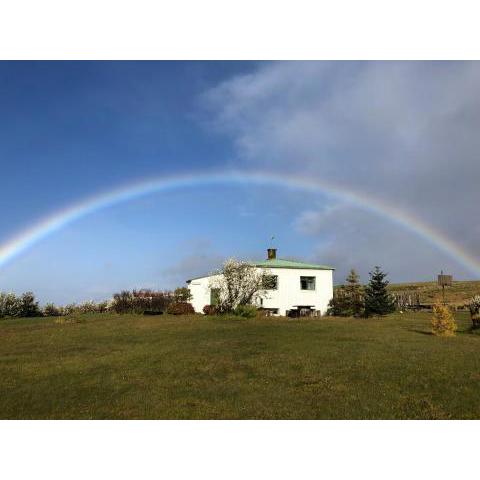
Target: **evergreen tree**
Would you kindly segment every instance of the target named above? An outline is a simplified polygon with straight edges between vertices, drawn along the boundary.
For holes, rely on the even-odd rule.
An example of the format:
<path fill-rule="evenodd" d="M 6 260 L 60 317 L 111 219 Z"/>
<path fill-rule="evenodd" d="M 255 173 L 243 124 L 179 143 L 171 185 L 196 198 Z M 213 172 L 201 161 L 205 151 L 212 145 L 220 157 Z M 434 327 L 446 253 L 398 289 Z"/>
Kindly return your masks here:
<path fill-rule="evenodd" d="M 350 316 L 350 311 L 349 306 L 345 292 L 345 286 L 342 285 L 334 289 L 333 298 L 329 301 L 328 307 L 327 314 L 334 316 Z"/>
<path fill-rule="evenodd" d="M 354 269 L 352 269 L 346 279 L 345 292 L 348 304 L 349 311 L 351 316 L 358 316 L 362 315 L 364 308 L 363 290 L 361 285 L 359 282 L 359 276 Z"/>
<path fill-rule="evenodd" d="M 370 280 L 365 289 L 365 316 L 380 315 L 385 315 L 394 311 L 395 309 L 393 297 L 387 292 L 387 286 L 389 283 L 385 278 L 387 274 L 381 271 L 380 267 L 376 266 L 372 272 L 370 272 Z"/>
<path fill-rule="evenodd" d="M 329 304 L 328 314 L 336 316 L 360 316 L 363 312 L 364 308 L 363 293 L 363 289 L 359 282 L 359 277 L 353 268 L 346 279 L 346 285 L 342 285 L 335 289 L 333 297 Z"/>

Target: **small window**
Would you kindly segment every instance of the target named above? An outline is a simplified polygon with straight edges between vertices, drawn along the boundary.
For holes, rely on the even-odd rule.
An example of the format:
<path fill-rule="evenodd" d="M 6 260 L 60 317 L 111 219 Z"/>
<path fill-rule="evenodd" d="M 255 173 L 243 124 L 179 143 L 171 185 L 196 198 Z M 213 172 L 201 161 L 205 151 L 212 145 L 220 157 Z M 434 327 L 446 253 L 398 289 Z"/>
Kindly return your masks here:
<path fill-rule="evenodd" d="M 219 301 L 220 291 L 220 289 L 216 288 L 212 288 L 210 292 L 210 304 L 213 305 L 218 305 Z"/>
<path fill-rule="evenodd" d="M 305 276 L 301 276 L 300 278 L 300 282 L 301 290 L 315 290 L 315 277 Z"/>
<path fill-rule="evenodd" d="M 263 280 L 263 288 L 266 290 L 276 290 L 278 287 L 278 276 L 276 275 L 264 275 Z"/>

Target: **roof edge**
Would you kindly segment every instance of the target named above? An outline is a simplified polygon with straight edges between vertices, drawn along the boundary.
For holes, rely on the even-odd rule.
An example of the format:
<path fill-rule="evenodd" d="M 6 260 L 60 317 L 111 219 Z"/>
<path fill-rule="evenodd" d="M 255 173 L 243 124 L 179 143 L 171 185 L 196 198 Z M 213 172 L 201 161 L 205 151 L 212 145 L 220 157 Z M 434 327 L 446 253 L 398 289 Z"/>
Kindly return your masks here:
<path fill-rule="evenodd" d="M 252 266 L 259 268 L 264 268 L 268 269 L 273 268 L 281 269 L 312 270 L 317 270 L 334 271 L 335 268 L 325 265 L 315 265 L 311 264 L 299 265 L 268 265 L 268 260 L 266 260 L 262 263 L 256 263 L 250 262 Z M 216 272 L 218 273 L 213 273 L 196 277 L 186 280 L 187 284 L 195 280 L 206 278 L 214 276 L 221 274 L 221 272 Z M 283 259 L 276 259 L 281 261 Z"/>

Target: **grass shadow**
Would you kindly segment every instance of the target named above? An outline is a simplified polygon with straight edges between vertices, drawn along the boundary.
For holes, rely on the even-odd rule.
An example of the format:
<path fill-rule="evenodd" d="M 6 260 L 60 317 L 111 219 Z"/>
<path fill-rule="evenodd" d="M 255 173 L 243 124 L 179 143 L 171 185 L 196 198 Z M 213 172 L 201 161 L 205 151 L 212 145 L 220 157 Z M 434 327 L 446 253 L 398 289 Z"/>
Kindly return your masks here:
<path fill-rule="evenodd" d="M 462 330 L 457 330 L 457 333 L 471 335 L 476 336 L 480 336 L 480 329 L 477 328 L 477 329 L 470 327 L 469 328 Z"/>
<path fill-rule="evenodd" d="M 415 329 L 407 329 L 407 331 L 408 331 L 420 334 L 431 336 L 433 336 L 433 333 L 430 331 Z"/>
<path fill-rule="evenodd" d="M 470 328 L 467 329 L 463 330 L 458 330 L 457 329 L 456 334 L 479 335 L 480 337 L 480 330 L 473 330 Z M 416 333 L 429 336 L 433 336 L 432 332 L 427 330 L 413 329 L 406 329 L 407 331 Z"/>

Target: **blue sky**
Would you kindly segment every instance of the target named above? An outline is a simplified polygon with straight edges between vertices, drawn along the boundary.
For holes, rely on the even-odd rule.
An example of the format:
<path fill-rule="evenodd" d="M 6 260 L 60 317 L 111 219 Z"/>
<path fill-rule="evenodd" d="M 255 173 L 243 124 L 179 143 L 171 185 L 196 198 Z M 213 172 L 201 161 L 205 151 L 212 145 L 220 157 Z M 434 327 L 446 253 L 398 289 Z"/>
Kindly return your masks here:
<path fill-rule="evenodd" d="M 145 178 L 188 172 L 261 169 L 278 173 L 324 178 L 395 204 L 454 238 L 469 254 L 478 254 L 478 227 L 468 219 L 479 217 L 472 205 L 477 203 L 479 104 L 478 99 L 479 69 L 476 63 L 362 62 L 0 62 L 0 163 L 2 171 L 0 245 L 39 220 L 85 197 Z M 69 302 L 109 297 L 116 290 L 135 287 L 170 288 L 180 285 L 188 278 L 211 270 L 227 257 L 262 258 L 272 234 L 282 256 L 334 264 L 339 282 L 350 267 L 357 267 L 365 281 L 370 268 L 379 262 L 395 281 L 432 279 L 441 267 L 462 278 L 472 278 L 472 273 L 450 256 L 389 221 L 327 195 L 287 191 L 275 187 L 221 185 L 197 187 L 152 195 L 94 213 L 47 237 L 0 270 L 0 290 L 35 291 L 41 301 Z M 451 195 L 452 201 L 442 207 L 440 191 Z M 452 187 L 452 177 L 462 185 L 462 194 Z"/>

